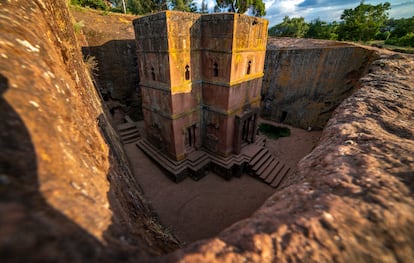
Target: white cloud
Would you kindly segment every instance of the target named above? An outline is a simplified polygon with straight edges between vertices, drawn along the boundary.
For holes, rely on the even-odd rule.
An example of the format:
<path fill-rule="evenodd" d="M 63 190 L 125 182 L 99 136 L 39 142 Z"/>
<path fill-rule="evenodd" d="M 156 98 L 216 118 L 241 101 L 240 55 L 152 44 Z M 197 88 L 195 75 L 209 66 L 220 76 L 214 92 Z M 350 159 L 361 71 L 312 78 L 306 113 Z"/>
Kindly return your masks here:
<path fill-rule="evenodd" d="M 294 17 L 304 17 L 307 22 L 317 18 L 330 22 L 335 20 L 339 21 L 344 9 L 356 7 L 360 2 L 360 0 L 263 0 L 266 7 L 266 14 L 265 18 L 269 20 L 269 27 L 282 22 L 285 16 Z M 374 5 L 388 1 L 391 3 L 390 17 L 394 17 L 397 18 L 414 16 L 414 0 L 366 0 L 365 3 Z M 209 11 L 213 12 L 216 3 L 215 0 L 205 0 L 208 6 Z M 201 6 L 202 0 L 194 0 L 199 8 Z"/>
<path fill-rule="evenodd" d="M 285 16 L 294 17 L 304 17 L 306 21 L 310 22 L 310 21 L 319 17 L 322 20 L 330 22 L 335 20 L 339 21 L 344 9 L 353 8 L 357 6 L 360 2 L 360 0 L 265 0 L 267 16 L 265 16 L 270 22 L 269 26 L 272 26 L 281 22 Z M 409 17 L 414 16 L 414 0 L 366 0 L 364 4 L 371 4 L 375 5 L 381 3 L 383 3 L 387 1 L 391 3 L 390 17 L 400 18 L 401 17 Z"/>

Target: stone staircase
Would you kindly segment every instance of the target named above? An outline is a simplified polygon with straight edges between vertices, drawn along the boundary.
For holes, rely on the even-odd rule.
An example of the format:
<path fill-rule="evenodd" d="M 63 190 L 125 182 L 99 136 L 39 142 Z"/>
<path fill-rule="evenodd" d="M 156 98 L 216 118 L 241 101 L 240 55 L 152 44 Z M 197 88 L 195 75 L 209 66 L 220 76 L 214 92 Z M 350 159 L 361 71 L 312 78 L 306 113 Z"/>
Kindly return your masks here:
<path fill-rule="evenodd" d="M 158 149 L 146 140 L 142 139 L 137 141 L 136 146 L 142 150 L 149 157 L 161 166 L 168 174 L 173 176 L 173 180 L 177 182 L 182 180 L 186 175 L 186 171 L 187 167 L 184 161 L 178 162 L 180 161 L 175 161 L 169 158 Z"/>
<path fill-rule="evenodd" d="M 135 142 L 141 138 L 140 133 L 135 123 L 127 122 L 128 123 L 124 123 L 117 126 L 117 130 L 119 135 L 121 139 L 123 144 L 127 144 Z"/>
<path fill-rule="evenodd" d="M 167 172 L 172 178 L 176 182 L 182 181 L 186 176 L 190 176 L 194 179 L 197 180 L 204 176 L 204 172 L 210 161 L 209 155 L 202 151 L 195 151 L 190 154 L 185 160 L 179 161 L 175 161 L 171 159 L 150 143 L 146 139 L 142 139 L 137 141 L 136 146 L 142 150 L 152 159 Z"/>
<path fill-rule="evenodd" d="M 188 176 L 192 177 L 195 181 L 203 177 L 208 169 L 212 170 L 224 178 L 229 179 L 233 176 L 238 176 L 247 169 L 248 174 L 261 180 L 272 187 L 277 188 L 285 177 L 293 171 L 290 168 L 276 159 L 265 147 L 265 138 L 259 136 L 255 143 L 244 146 L 240 154 L 226 157 L 219 156 L 204 150 L 198 150 L 191 153 L 183 161 L 176 161 L 171 159 L 160 150 L 145 139 L 140 139 L 136 142 L 136 146 L 142 150 L 148 156 L 157 163 L 160 167 L 166 171 L 173 181 L 178 182 L 183 180 Z"/>
<path fill-rule="evenodd" d="M 290 173 L 293 172 L 291 168 L 286 165 L 278 160 L 265 148 L 261 146 L 261 149 L 249 160 L 248 167 L 251 175 L 261 179 L 264 182 L 274 188 L 278 188 L 283 179 Z"/>

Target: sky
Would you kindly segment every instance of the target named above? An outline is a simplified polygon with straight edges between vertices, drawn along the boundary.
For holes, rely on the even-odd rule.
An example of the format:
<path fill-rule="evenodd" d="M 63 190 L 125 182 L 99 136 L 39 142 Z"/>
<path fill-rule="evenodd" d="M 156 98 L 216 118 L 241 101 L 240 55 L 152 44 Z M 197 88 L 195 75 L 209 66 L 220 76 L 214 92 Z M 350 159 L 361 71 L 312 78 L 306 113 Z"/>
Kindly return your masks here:
<path fill-rule="evenodd" d="M 266 14 L 265 18 L 269 20 L 269 27 L 270 27 L 282 22 L 285 16 L 294 17 L 304 17 L 306 22 L 309 22 L 319 17 L 323 21 L 331 22 L 335 20 L 339 21 L 342 13 L 344 9 L 354 8 L 359 5 L 360 0 L 263 0 L 266 6 Z M 389 2 L 391 5 L 391 9 L 389 12 L 389 16 L 394 18 L 409 17 L 414 16 L 414 0 L 365 0 L 365 4 L 369 4 L 376 5 L 380 3 Z M 214 6 L 214 0 L 207 0 L 210 11 Z M 202 0 L 196 0 L 195 2 L 201 3 Z"/>

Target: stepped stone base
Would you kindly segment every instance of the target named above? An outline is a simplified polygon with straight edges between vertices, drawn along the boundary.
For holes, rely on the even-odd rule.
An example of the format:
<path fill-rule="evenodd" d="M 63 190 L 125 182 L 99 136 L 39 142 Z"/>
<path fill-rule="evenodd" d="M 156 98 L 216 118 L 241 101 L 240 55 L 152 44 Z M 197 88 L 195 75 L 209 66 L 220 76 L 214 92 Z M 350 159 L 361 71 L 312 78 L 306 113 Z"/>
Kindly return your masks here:
<path fill-rule="evenodd" d="M 117 130 L 119 135 L 121 139 L 123 144 L 126 144 L 133 143 L 140 139 L 141 138 L 140 133 L 135 123 L 132 122 L 132 119 L 131 122 L 129 122 L 118 125 Z"/>
<path fill-rule="evenodd" d="M 171 159 L 150 143 L 145 139 L 140 139 L 135 143 L 143 152 L 160 166 L 173 181 L 178 182 L 183 181 L 186 177 L 190 177 L 194 180 L 198 180 L 205 176 L 209 170 L 228 180 L 235 176 L 239 177 L 244 172 L 260 180 L 274 188 L 278 188 L 283 180 L 292 170 L 273 156 L 265 147 L 265 137 L 259 136 L 255 143 L 246 145 L 242 149 L 240 154 L 235 154 L 228 157 L 224 157 L 216 155 L 203 149 L 192 152 L 183 161 L 176 161 Z"/>

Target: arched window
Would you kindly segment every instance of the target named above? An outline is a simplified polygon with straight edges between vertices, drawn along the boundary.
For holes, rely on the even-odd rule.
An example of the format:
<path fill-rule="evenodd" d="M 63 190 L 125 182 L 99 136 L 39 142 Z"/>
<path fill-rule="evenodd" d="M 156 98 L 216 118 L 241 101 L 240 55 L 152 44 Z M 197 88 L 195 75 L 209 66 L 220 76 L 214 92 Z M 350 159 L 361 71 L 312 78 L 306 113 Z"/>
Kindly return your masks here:
<path fill-rule="evenodd" d="M 152 78 L 155 82 L 156 79 L 154 67 L 151 67 L 151 72 Z"/>
<path fill-rule="evenodd" d="M 214 77 L 218 77 L 218 64 L 215 62 L 213 66 L 213 75 Z"/>
<path fill-rule="evenodd" d="M 248 76 L 251 72 L 251 61 L 248 61 L 247 70 L 247 74 Z"/>
<path fill-rule="evenodd" d="M 147 78 L 148 76 L 148 70 L 147 65 L 144 65 L 143 68 L 144 77 Z"/>
<path fill-rule="evenodd" d="M 185 79 L 188 80 L 190 79 L 190 76 L 189 65 L 186 65 L 185 68 Z"/>

